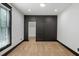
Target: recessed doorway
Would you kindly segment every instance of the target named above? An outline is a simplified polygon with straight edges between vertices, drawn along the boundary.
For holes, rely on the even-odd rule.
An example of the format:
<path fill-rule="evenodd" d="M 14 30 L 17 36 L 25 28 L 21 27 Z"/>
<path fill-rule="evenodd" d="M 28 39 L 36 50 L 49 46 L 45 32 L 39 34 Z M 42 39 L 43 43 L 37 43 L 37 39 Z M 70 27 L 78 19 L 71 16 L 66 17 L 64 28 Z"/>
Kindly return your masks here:
<path fill-rule="evenodd" d="M 35 21 L 33 22 L 28 22 L 28 39 L 31 41 L 36 41 L 36 22 Z"/>

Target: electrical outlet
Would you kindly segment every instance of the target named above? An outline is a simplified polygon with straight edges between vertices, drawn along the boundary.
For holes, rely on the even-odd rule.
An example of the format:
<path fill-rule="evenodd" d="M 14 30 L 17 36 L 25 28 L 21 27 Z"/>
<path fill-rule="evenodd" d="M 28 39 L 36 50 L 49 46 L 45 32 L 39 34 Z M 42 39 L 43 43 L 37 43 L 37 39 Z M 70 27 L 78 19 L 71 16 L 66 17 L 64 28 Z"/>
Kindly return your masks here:
<path fill-rule="evenodd" d="M 77 48 L 77 51 L 79 51 L 79 48 Z"/>

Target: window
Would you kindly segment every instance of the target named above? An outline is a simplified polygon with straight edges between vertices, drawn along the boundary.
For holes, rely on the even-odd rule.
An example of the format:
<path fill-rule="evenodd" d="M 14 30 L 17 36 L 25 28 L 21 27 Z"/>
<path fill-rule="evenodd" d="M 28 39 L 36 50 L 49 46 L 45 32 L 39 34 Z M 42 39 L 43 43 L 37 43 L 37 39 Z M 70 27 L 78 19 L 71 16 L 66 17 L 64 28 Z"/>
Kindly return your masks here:
<path fill-rule="evenodd" d="M 10 5 L 6 4 L 5 2 L 4 4 L 0 4 L 0 51 L 1 51 L 11 45 L 11 8 L 6 7 Z"/>

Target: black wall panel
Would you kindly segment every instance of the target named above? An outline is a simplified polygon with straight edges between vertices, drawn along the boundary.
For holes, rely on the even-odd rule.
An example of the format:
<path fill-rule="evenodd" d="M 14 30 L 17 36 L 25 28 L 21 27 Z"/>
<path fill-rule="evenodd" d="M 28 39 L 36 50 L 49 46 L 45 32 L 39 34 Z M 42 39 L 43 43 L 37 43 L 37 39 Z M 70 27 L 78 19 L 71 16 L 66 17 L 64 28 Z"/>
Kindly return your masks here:
<path fill-rule="evenodd" d="M 39 16 L 37 17 L 36 18 L 36 40 L 39 41 L 43 41 L 45 39 L 44 36 L 44 19 L 46 18 Z"/>
<path fill-rule="evenodd" d="M 27 41 L 28 41 L 28 17 L 24 16 L 24 40 Z"/>
<path fill-rule="evenodd" d="M 53 41 L 56 40 L 57 36 L 57 17 L 55 16 L 51 16 L 53 17 L 47 16 L 49 17 L 45 17 L 45 21 L 44 24 L 45 22 L 44 27 L 45 39 L 45 40 L 49 41 Z"/>
<path fill-rule="evenodd" d="M 57 16 L 43 16 L 39 15 L 41 16 L 25 16 L 25 23 L 24 24 L 25 26 L 24 31 L 25 29 L 24 33 L 24 37 L 27 41 L 28 39 L 28 21 L 36 21 L 36 41 L 55 41 L 57 38 Z"/>

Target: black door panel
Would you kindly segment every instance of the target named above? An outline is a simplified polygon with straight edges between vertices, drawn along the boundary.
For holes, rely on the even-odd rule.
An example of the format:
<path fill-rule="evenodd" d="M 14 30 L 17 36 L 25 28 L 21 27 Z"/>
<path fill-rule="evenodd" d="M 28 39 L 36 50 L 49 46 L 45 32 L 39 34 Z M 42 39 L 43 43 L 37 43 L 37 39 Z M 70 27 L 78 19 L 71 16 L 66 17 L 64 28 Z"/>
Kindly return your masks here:
<path fill-rule="evenodd" d="M 40 16 L 36 18 L 36 40 L 39 41 L 43 41 L 44 39 L 44 17 L 40 17 Z"/>
<path fill-rule="evenodd" d="M 52 41 L 56 40 L 57 32 L 57 17 L 53 16 L 55 17 L 46 17 L 45 22 L 45 40 Z"/>
<path fill-rule="evenodd" d="M 36 35 L 37 39 L 35 40 L 40 41 L 55 41 L 57 37 L 57 16 L 41 16 L 37 17 L 37 25 L 36 30 L 37 30 L 36 32 L 37 34 L 36 33 L 37 37 Z"/>

